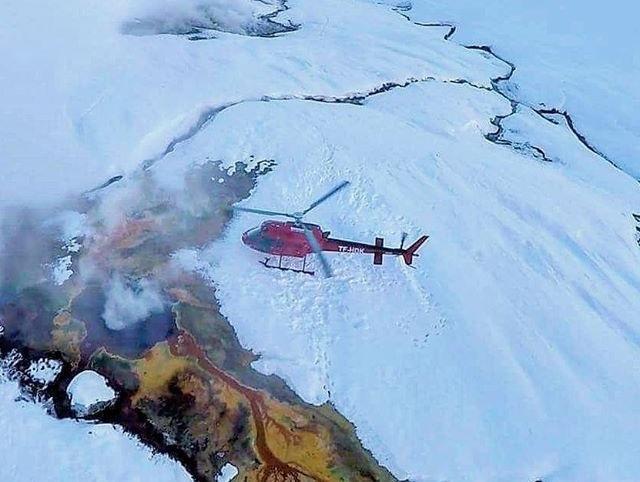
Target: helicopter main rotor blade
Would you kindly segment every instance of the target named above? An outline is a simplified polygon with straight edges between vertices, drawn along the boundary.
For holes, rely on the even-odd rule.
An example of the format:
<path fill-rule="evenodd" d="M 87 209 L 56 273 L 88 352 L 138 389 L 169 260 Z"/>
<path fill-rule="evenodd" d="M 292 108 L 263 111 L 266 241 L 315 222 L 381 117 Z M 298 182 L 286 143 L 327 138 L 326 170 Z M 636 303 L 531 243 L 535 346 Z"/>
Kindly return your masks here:
<path fill-rule="evenodd" d="M 312 232 L 303 224 L 304 233 L 314 253 L 319 257 L 324 274 L 326 278 L 332 277 L 332 272 L 328 262 L 326 258 L 322 252 L 322 250 L 317 240 L 314 236 Z"/>
<path fill-rule="evenodd" d="M 327 193 L 318 199 L 309 206 L 306 210 L 302 212 L 303 215 L 307 213 L 328 199 L 349 184 L 349 181 L 343 181 Z"/>
<path fill-rule="evenodd" d="M 232 210 L 239 211 L 248 212 L 258 214 L 267 215 L 282 216 L 291 218 L 296 219 L 296 217 L 290 214 L 286 213 L 258 209 L 234 206 Z"/>

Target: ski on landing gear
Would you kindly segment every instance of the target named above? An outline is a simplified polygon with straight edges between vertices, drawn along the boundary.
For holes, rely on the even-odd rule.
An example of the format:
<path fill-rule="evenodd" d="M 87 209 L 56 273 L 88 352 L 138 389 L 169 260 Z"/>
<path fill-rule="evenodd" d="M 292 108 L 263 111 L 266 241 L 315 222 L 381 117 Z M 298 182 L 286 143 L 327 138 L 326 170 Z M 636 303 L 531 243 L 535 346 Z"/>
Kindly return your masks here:
<path fill-rule="evenodd" d="M 291 271 L 297 273 L 301 273 L 311 275 L 313 276 L 315 273 L 315 271 L 311 271 L 306 269 L 306 255 L 303 259 L 302 268 L 296 268 L 289 266 L 283 266 L 282 263 L 283 255 L 280 255 L 278 261 L 278 265 L 272 265 L 268 262 L 272 259 L 266 256 L 263 261 L 259 261 L 262 265 L 268 268 L 278 269 L 284 271 Z"/>

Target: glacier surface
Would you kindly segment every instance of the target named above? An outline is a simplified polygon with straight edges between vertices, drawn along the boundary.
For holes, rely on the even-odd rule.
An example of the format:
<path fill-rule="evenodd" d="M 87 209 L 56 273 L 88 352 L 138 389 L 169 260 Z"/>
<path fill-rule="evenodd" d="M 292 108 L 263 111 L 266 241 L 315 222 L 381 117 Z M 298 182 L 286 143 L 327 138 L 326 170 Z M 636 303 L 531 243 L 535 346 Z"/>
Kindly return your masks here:
<path fill-rule="evenodd" d="M 426 1 L 398 10 L 419 23 L 455 22 L 459 28 L 449 41 L 442 37 L 449 29 L 416 25 L 385 4 L 354 0 L 291 0 L 275 20 L 300 27 L 269 38 L 244 34 L 246 20 L 275 7 L 243 1 L 212 38 L 196 41 L 174 34 L 123 34 L 123 24 L 147 15 L 150 2 L 28 1 L 0 3 L 0 17 L 7 20 L 0 37 L 3 66 L 0 76 L 2 177 L 0 208 L 23 203 L 50 204 L 119 176 L 149 168 L 163 184 L 177 189 L 189 164 L 213 160 L 275 159 L 275 170 L 261 178 L 246 205 L 285 210 L 302 207 L 338 180 L 350 179 L 352 187 L 315 211 L 311 219 L 341 237 L 370 241 L 381 234 L 389 245 L 398 243 L 402 232 L 431 235 L 412 270 L 391 259 L 375 268 L 368 257 L 331 256 L 336 276 L 328 280 L 263 269 L 239 240 L 242 232 L 262 220 L 247 214 L 235 218 L 224 237 L 195 254 L 194 266 L 214 281 L 222 307 L 244 345 L 262 355 L 255 368 L 281 376 L 310 403 L 332 402 L 355 426 L 365 446 L 398 477 L 415 481 L 634 480 L 640 471 L 639 362 L 640 254 L 631 213 L 639 211 L 637 100 L 637 54 L 609 55 L 608 46 L 632 45 L 635 30 L 624 28 L 619 41 L 591 36 L 599 10 L 582 4 L 569 15 L 558 15 L 549 3 L 509 5 L 497 19 L 495 5 Z M 47 419 L 38 407 L 14 403 L 15 387 L 3 383 L 0 420 L 11 437 L 0 443 L 0 476 L 17 474 L 16 464 L 35 450 L 64 462 L 59 469 L 77 480 L 96 480 L 113 468 L 103 450 L 137 466 L 140 448 L 112 427 L 92 427 Z M 582 133 L 623 168 L 619 169 L 584 146 L 562 119 L 546 118 L 535 111 L 541 103 L 569 111 Z M 484 50 L 463 48 L 462 43 L 483 43 L 516 65 L 509 92 L 524 104 L 515 106 L 496 90 L 496 80 L 510 76 L 510 66 Z M 140 465 L 140 480 L 188 480 L 179 465 Z M 621 17 L 632 20 L 635 7 L 622 3 L 611 21 L 596 23 L 617 39 Z M 528 28 L 516 30 L 512 20 L 524 10 L 546 22 L 520 21 Z M 84 455 L 60 441 L 73 430 Z M 42 465 L 34 464 L 23 480 L 35 480 Z M 488 142 L 499 123 L 503 143 Z M 36 438 L 21 429 L 33 423 Z M 113 478 L 132 480 L 133 472 Z M 181 6 L 176 21 L 186 18 Z"/>

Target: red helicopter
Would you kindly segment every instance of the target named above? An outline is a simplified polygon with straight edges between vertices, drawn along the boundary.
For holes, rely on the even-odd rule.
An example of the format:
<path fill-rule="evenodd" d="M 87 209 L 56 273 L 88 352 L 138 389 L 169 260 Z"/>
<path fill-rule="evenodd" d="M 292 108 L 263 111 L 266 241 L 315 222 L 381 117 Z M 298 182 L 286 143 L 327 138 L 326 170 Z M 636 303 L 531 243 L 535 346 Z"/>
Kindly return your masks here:
<path fill-rule="evenodd" d="M 323 254 L 323 251 L 344 253 L 373 254 L 373 264 L 382 265 L 383 255 L 402 256 L 406 265 L 411 265 L 416 252 L 429 237 L 422 236 L 408 248 L 403 248 L 407 233 L 403 233 L 400 248 L 392 248 L 383 246 L 383 238 L 376 237 L 375 244 L 369 244 L 353 241 L 330 238 L 330 232 L 322 230 L 320 226 L 302 221 L 303 217 L 310 211 L 334 195 L 349 184 L 348 180 L 344 181 L 311 204 L 306 210 L 292 213 L 288 213 L 234 206 L 234 210 L 272 216 L 280 216 L 293 219 L 293 221 L 283 221 L 267 220 L 258 227 L 253 228 L 243 233 L 242 240 L 244 244 L 255 250 L 279 257 L 278 265 L 269 264 L 270 257 L 261 262 L 265 267 L 300 272 L 313 275 L 315 273 L 306 269 L 306 256 L 312 253 L 318 255 L 325 277 L 331 277 L 332 273 L 328 262 Z M 282 257 L 303 258 L 302 269 L 282 266 Z"/>

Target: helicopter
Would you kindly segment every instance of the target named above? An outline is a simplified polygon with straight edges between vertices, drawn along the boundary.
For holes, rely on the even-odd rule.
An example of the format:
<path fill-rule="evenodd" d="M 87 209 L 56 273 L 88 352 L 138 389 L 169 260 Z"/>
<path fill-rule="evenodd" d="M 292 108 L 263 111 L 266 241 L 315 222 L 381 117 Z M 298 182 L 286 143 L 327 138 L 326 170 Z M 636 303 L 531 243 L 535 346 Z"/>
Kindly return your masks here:
<path fill-rule="evenodd" d="M 318 225 L 302 221 L 305 215 L 349 185 L 349 181 L 343 181 L 311 204 L 306 210 L 289 213 L 246 207 L 234 206 L 233 210 L 269 216 L 275 216 L 293 219 L 289 221 L 266 220 L 259 226 L 250 229 L 243 233 L 242 242 L 251 249 L 273 256 L 279 257 L 277 264 L 271 264 L 269 255 L 261 262 L 265 267 L 313 275 L 315 271 L 307 270 L 307 256 L 315 253 L 318 257 L 325 277 L 332 277 L 332 270 L 323 252 L 333 252 L 349 254 L 373 254 L 373 265 L 382 265 L 384 255 L 402 256 L 405 264 L 411 266 L 417 251 L 427 240 L 429 236 L 423 235 L 405 249 L 404 244 L 407 234 L 403 232 L 399 248 L 385 247 L 383 238 L 376 236 L 374 244 L 340 239 L 330 237 L 330 231 L 325 231 Z M 293 268 L 282 264 L 283 257 L 292 258 L 302 258 L 302 268 Z"/>

